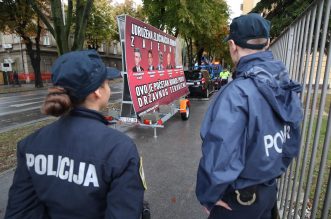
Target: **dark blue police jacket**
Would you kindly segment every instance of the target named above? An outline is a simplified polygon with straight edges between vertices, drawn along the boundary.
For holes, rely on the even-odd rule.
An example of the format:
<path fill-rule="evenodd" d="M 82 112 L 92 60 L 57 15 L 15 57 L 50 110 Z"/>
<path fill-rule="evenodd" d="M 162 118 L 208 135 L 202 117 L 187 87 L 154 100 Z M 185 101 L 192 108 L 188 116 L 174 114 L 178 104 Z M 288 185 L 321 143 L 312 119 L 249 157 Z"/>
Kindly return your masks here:
<path fill-rule="evenodd" d="M 301 90 L 301 85 L 290 80 L 284 65 L 279 61 L 274 60 L 271 51 L 266 51 L 253 54 L 242 57 L 237 66 L 237 78 L 231 82 L 215 97 L 206 114 L 201 128 L 202 148 L 202 157 L 200 161 L 197 178 L 196 195 L 201 204 L 211 209 L 218 200 L 222 199 L 225 191 L 229 186 L 239 189 L 269 181 L 279 176 L 285 171 L 292 159 L 298 154 L 300 142 L 300 126 L 302 119 L 302 109 L 298 94 Z"/>
<path fill-rule="evenodd" d="M 61 219 L 102 219 L 106 218 L 119 219 L 137 219 L 141 216 L 144 190 L 139 173 L 139 156 L 135 145 L 131 139 L 120 132 L 107 127 L 107 121 L 98 112 L 82 108 L 77 108 L 55 122 L 39 130 L 18 143 L 17 158 L 17 167 L 9 194 L 9 199 L 5 218 L 26 219 L 52 218 Z"/>

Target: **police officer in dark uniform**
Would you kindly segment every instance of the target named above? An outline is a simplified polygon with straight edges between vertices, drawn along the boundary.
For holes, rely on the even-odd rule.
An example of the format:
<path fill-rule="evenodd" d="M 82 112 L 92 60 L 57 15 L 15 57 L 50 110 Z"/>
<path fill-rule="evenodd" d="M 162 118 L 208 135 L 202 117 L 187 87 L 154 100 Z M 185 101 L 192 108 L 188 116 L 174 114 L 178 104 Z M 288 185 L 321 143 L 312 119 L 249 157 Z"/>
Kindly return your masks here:
<path fill-rule="evenodd" d="M 37 219 L 41 218 L 70 219 L 102 219 L 106 218 L 119 219 L 139 219 L 142 211 L 144 188 L 141 175 L 143 175 L 136 146 L 132 140 L 122 133 L 108 127 L 108 121 L 98 112 L 107 106 L 110 94 L 109 80 L 119 76 L 119 71 L 105 66 L 100 57 L 94 50 L 71 52 L 63 55 L 56 60 L 52 68 L 52 79 L 54 87 L 50 89 L 41 110 L 47 115 L 60 116 L 58 120 L 53 123 L 42 128 L 19 142 L 17 150 L 17 167 L 9 194 L 9 199 L 5 219 Z"/>
<path fill-rule="evenodd" d="M 200 161 L 197 178 L 196 194 L 198 199 L 209 214 L 209 219 L 272 219 L 272 210 L 275 205 L 277 191 L 276 180 L 286 169 L 293 158 L 298 154 L 300 142 L 300 126 L 302 119 L 301 103 L 297 93 L 301 91 L 301 85 L 289 79 L 289 75 L 283 63 L 274 59 L 271 51 L 267 51 L 269 40 L 270 22 L 266 20 L 257 14 L 248 14 L 234 19 L 230 26 L 230 33 L 228 41 L 231 57 L 236 67 L 236 78 L 225 86 L 215 97 L 206 114 L 201 128 L 202 146 L 202 157 Z"/>

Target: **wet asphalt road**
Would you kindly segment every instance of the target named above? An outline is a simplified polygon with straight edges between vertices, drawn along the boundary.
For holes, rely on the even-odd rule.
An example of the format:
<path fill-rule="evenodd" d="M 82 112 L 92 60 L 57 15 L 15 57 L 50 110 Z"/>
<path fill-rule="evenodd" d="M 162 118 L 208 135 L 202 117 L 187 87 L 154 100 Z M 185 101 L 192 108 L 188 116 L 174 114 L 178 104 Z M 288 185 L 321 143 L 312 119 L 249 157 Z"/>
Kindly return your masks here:
<path fill-rule="evenodd" d="M 179 115 L 175 115 L 172 119 L 165 124 L 165 128 L 157 130 L 158 138 L 153 138 L 153 129 L 143 128 L 133 128 L 126 130 L 127 134 L 134 139 L 141 155 L 144 159 L 144 168 L 148 186 L 148 190 L 145 194 L 145 199 L 151 204 L 152 218 L 161 219 L 202 219 L 207 217 L 197 200 L 195 195 L 196 173 L 201 153 L 201 141 L 199 131 L 201 122 L 204 114 L 208 107 L 209 101 L 192 101 L 191 110 L 191 115 L 189 121 L 182 121 Z"/>
<path fill-rule="evenodd" d="M 47 90 L 39 90 L 19 93 L 5 94 L 0 94 L 0 132 L 11 129 L 13 127 L 17 127 L 23 124 L 35 121 L 41 119 L 46 118 L 46 116 L 42 115 L 40 111 L 41 104 L 42 104 L 44 99 L 47 94 Z M 122 83 L 111 84 L 111 87 L 113 94 L 110 99 L 110 102 L 119 101 L 122 97 Z"/>
<path fill-rule="evenodd" d="M 196 171 L 201 154 L 201 142 L 199 132 L 201 121 L 210 101 L 201 101 L 193 100 L 191 103 L 191 115 L 189 121 L 182 121 L 180 115 L 176 115 L 165 123 L 165 128 L 157 129 L 157 138 L 153 137 L 153 129 L 140 127 L 130 127 L 118 126 L 115 128 L 130 136 L 136 142 L 139 152 L 144 160 L 144 168 L 148 186 L 148 190 L 145 193 L 145 199 L 150 203 L 152 218 L 155 219 L 205 219 L 206 215 L 197 200 L 195 194 Z M 2 218 L 6 204 L 8 190 L 12 180 L 13 170 L 1 175 L 0 176 L 0 218 Z"/>
<path fill-rule="evenodd" d="M 22 123 L 27 122 L 45 117 L 41 114 L 39 109 L 45 95 L 47 94 L 47 90 L 36 90 L 38 91 L 25 92 L 21 93 L 17 93 L 2 95 L 0 97 L 0 130 L 4 129 L 8 127 L 18 125 Z"/>

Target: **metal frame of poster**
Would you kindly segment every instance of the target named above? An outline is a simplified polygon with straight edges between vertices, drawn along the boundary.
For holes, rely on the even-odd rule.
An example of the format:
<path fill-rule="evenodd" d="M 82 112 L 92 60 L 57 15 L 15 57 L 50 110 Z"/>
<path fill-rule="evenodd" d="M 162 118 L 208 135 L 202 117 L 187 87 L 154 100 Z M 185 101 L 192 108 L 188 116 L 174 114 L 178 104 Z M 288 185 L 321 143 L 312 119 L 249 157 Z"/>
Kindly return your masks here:
<path fill-rule="evenodd" d="M 121 112 L 121 118 L 125 118 L 131 122 L 135 122 L 137 117 L 155 110 L 160 106 L 169 104 L 182 97 L 187 95 L 189 91 L 187 87 L 184 72 L 182 66 L 182 61 L 179 54 L 180 50 L 176 49 L 177 42 L 176 38 L 154 27 L 127 15 L 122 15 L 117 17 L 121 42 L 122 54 L 123 81 L 124 85 Z"/>

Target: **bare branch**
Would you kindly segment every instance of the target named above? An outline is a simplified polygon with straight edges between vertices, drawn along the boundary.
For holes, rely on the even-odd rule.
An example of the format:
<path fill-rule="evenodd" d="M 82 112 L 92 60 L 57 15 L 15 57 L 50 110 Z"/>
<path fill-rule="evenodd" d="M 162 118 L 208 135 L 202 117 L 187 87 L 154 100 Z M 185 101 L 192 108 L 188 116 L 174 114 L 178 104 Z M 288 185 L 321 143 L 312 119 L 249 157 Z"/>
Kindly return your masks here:
<path fill-rule="evenodd" d="M 46 26 L 47 28 L 53 36 L 55 36 L 55 32 L 53 27 L 52 27 L 50 23 L 46 17 L 39 8 L 38 5 L 37 5 L 35 0 L 28 0 L 28 2 L 36 13 L 37 13 L 38 16 Z"/>

